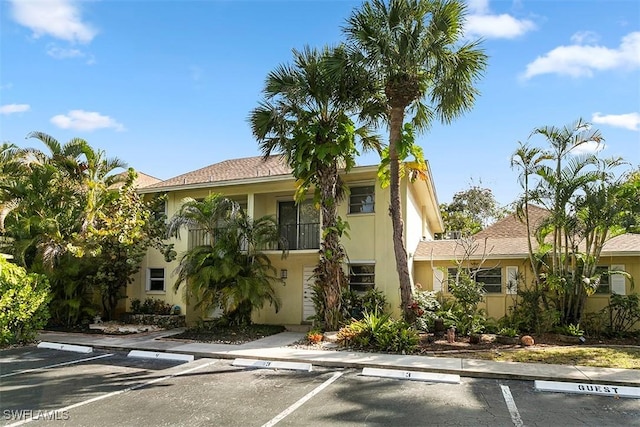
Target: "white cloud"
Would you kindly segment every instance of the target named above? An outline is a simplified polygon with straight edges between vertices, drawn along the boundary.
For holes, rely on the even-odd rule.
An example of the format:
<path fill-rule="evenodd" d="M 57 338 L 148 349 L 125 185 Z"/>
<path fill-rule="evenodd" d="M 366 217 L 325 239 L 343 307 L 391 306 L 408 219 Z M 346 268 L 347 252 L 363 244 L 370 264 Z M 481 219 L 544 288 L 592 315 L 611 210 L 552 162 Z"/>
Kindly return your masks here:
<path fill-rule="evenodd" d="M 8 90 L 12 88 L 13 86 L 14 85 L 10 82 L 2 85 L 0 85 L 0 90 Z"/>
<path fill-rule="evenodd" d="M 572 35 L 570 40 L 575 44 L 593 44 L 597 42 L 600 38 L 598 34 L 594 32 L 590 31 L 581 31 Z"/>
<path fill-rule="evenodd" d="M 97 112 L 90 112 L 82 110 L 71 110 L 65 115 L 56 115 L 50 119 L 51 123 L 63 129 L 68 129 L 86 131 L 92 131 L 97 129 L 112 128 L 117 131 L 121 131 L 125 130 L 124 126 L 109 116 L 105 116 Z"/>
<path fill-rule="evenodd" d="M 572 155 L 590 154 L 594 154 L 603 150 L 607 147 L 604 143 L 600 143 L 593 141 L 589 141 L 582 144 L 571 150 Z"/>
<path fill-rule="evenodd" d="M 531 21 L 526 19 L 518 19 L 508 14 L 491 14 L 488 0 L 467 0 L 468 7 L 471 12 L 466 18 L 465 29 L 466 36 L 471 37 L 498 38 L 506 38 L 511 39 L 522 35 L 536 28 L 535 24 Z"/>
<path fill-rule="evenodd" d="M 24 112 L 30 110 L 30 105 L 26 104 L 8 104 L 0 106 L 0 114 L 4 115 Z"/>
<path fill-rule="evenodd" d="M 543 56 L 537 58 L 532 62 L 528 64 L 523 76 L 526 80 L 540 74 L 548 74 L 552 73 L 574 77 L 591 77 L 595 71 L 599 71 L 615 69 L 632 69 L 640 67 L 640 32 L 632 32 L 622 38 L 620 46 L 616 48 L 610 48 L 594 45 L 578 45 L 560 46 L 552 50 Z"/>
<path fill-rule="evenodd" d="M 10 0 L 12 5 L 12 14 L 15 21 L 33 31 L 33 36 L 37 38 L 45 35 L 75 43 L 89 43 L 98 32 L 90 24 L 83 22 L 77 0 Z"/>
<path fill-rule="evenodd" d="M 615 127 L 619 127 L 631 130 L 640 130 L 640 113 L 636 112 L 625 114 L 620 114 L 616 115 L 612 114 L 608 115 L 603 115 L 597 112 L 592 115 L 592 121 L 593 123 L 609 125 Z"/>
<path fill-rule="evenodd" d="M 54 45 L 50 45 L 47 49 L 47 54 L 52 57 L 56 59 L 64 59 L 73 58 L 84 57 L 85 55 L 81 50 L 73 48 L 62 48 Z"/>

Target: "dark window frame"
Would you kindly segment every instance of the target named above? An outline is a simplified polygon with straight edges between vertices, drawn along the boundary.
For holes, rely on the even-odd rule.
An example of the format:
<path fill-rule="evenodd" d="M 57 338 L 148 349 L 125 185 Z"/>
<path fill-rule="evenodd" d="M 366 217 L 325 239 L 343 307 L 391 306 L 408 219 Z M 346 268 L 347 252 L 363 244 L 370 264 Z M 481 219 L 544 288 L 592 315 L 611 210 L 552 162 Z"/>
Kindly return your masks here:
<path fill-rule="evenodd" d="M 375 263 L 355 263 L 349 265 L 349 286 L 350 290 L 355 292 L 364 293 L 371 289 L 375 289 Z"/>
<path fill-rule="evenodd" d="M 354 186 L 350 188 L 349 203 L 349 214 L 366 214 L 375 213 L 375 185 L 362 185 L 358 186 Z"/>
<path fill-rule="evenodd" d="M 165 268 L 148 268 L 147 273 L 148 277 L 147 278 L 147 291 L 152 292 L 166 292 L 166 283 Z M 156 273 L 161 272 L 162 276 L 154 276 L 154 272 Z M 156 284 L 161 283 L 161 287 L 159 290 L 154 284 L 158 285 Z"/>

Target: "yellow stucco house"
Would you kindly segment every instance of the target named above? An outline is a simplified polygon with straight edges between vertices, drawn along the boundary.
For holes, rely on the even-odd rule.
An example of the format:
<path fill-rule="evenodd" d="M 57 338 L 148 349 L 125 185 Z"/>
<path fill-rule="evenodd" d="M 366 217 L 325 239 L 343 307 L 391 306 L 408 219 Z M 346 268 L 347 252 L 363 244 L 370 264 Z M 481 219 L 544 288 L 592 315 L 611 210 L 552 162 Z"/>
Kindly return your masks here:
<path fill-rule="evenodd" d="M 185 197 L 203 198 L 212 193 L 220 193 L 236 201 L 254 218 L 272 214 L 289 243 L 288 257 L 281 259 L 281 251 L 267 252 L 282 280 L 274 286 L 282 302 L 282 309 L 277 313 L 268 305 L 253 314 L 253 321 L 259 323 L 295 325 L 305 323 L 314 312 L 311 296 L 311 274 L 318 260 L 321 218 L 311 202 L 311 194 L 308 201 L 298 205 L 294 203 L 295 182 L 290 170 L 278 155 L 266 158 L 256 157 L 228 160 L 160 182 L 139 188 L 139 192 L 144 194 L 167 193 L 166 212 L 169 218 L 177 211 Z M 339 215 L 350 224 L 349 238 L 343 238 L 343 244 L 348 254 L 350 284 L 354 289 L 363 290 L 373 287 L 385 293 L 391 308 L 399 315 L 400 296 L 393 249 L 391 220 L 388 212 L 390 191 L 381 188 L 377 180 L 377 166 L 358 166 L 341 177 L 350 190 L 350 196 L 339 207 Z M 433 240 L 434 234 L 444 231 L 433 181 L 430 176 L 426 181 L 419 180 L 413 183 L 403 180 L 401 186 L 405 240 L 412 275 L 414 253 L 420 242 Z M 196 312 L 190 303 L 185 302 L 182 291 L 174 292 L 175 270 L 179 261 L 167 262 L 159 252 L 150 249 L 135 280 L 127 289 L 127 308 L 132 299 L 158 298 L 179 306 L 190 322 L 206 314 Z M 184 230 L 180 240 L 173 240 L 178 257 L 200 238 L 197 233 Z"/>
<path fill-rule="evenodd" d="M 278 155 L 227 160 L 166 180 L 139 187 L 138 191 L 143 194 L 166 193 L 166 213 L 169 218 L 177 211 L 185 197 L 201 199 L 212 193 L 220 193 L 238 202 L 254 218 L 272 214 L 289 243 L 288 257 L 282 260 L 280 251 L 267 252 L 282 281 L 274 286 L 283 306 L 278 313 L 268 305 L 253 314 L 253 321 L 257 323 L 294 325 L 305 324 L 314 313 L 311 295 L 311 274 L 318 260 L 321 218 L 310 200 L 296 206 L 294 202 L 295 181 L 288 167 Z M 435 240 L 434 235 L 444 230 L 432 176 L 428 175 L 427 181 L 401 182 L 401 189 L 405 240 L 412 283 L 420 285 L 421 289 L 440 291 L 447 295 L 447 275 L 466 251 L 470 251 L 469 260 L 477 265 L 484 258 L 483 271 L 476 279 L 484 283 L 487 294 L 482 307 L 486 309 L 488 317 L 498 319 L 504 316 L 517 297 L 517 287 L 510 286 L 519 275 L 525 284 L 531 282 L 525 226 L 512 214 L 473 236 L 472 245 L 464 239 Z M 344 267 L 349 273 L 351 288 L 362 291 L 372 287 L 384 293 L 394 314 L 400 316 L 400 295 L 393 248 L 388 189 L 382 189 L 377 181 L 377 166 L 358 166 L 341 177 L 350 190 L 350 197 L 339 206 L 339 215 L 350 224 L 349 238 L 342 239 L 350 263 Z M 193 307 L 193 302 L 184 301 L 184 291 L 174 292 L 175 270 L 179 261 L 167 262 L 159 252 L 150 249 L 134 282 L 127 290 L 127 309 L 132 299 L 158 298 L 180 307 L 188 322 L 210 317 L 213 313 L 199 313 Z M 626 234 L 610 239 L 604 247 L 600 260 L 601 269 L 624 269 L 633 276 L 636 283 L 640 283 L 640 235 Z M 599 291 L 588 299 L 587 311 L 597 311 L 608 304 L 611 293 L 626 294 L 639 291 L 622 275 L 612 275 L 602 282 Z M 198 232 L 185 230 L 179 239 L 172 240 L 179 256 L 202 239 Z M 533 225 L 549 213 L 543 209 L 531 205 L 530 214 Z"/>
<path fill-rule="evenodd" d="M 487 311 L 487 316 L 496 319 L 505 316 L 517 297 L 517 287 L 512 285 L 519 274 L 523 284 L 532 283 L 532 271 L 529 263 L 526 226 L 514 215 L 510 215 L 474 235 L 472 239 L 425 241 L 419 243 L 413 258 L 416 283 L 420 283 L 424 289 L 439 291 L 447 294 L 447 276 L 455 271 L 455 260 L 461 260 L 467 252 L 472 268 L 482 264 L 482 270 L 475 280 L 485 283 L 486 298 L 481 307 Z M 601 255 L 598 268 L 604 270 L 622 270 L 628 272 L 634 279 L 634 283 L 640 283 L 640 234 L 624 234 L 613 238 L 605 243 Z M 638 293 L 638 286 L 632 286 L 632 282 L 622 275 L 604 276 L 596 293 L 587 299 L 586 312 L 597 311 L 608 305 L 611 294 L 627 295 L 631 293 Z M 548 211 L 529 204 L 530 221 L 533 227 L 548 215 Z"/>

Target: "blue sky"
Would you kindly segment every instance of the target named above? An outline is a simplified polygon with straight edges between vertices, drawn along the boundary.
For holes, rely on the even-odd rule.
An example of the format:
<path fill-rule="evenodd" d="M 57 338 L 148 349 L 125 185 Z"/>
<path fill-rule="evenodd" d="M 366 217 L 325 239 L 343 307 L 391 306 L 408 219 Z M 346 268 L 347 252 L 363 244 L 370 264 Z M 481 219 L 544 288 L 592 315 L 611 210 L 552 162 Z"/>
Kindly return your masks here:
<path fill-rule="evenodd" d="M 0 0 L 0 140 L 38 148 L 39 140 L 24 140 L 29 131 L 43 131 L 64 142 L 78 136 L 141 171 L 163 179 L 230 158 L 260 155 L 246 119 L 251 109 L 257 106 L 266 74 L 279 64 L 291 61 L 291 49 L 337 43 L 343 39 L 340 28 L 360 1 L 266 0 L 242 1 L 113 0 L 101 1 L 43 0 Z M 601 130 L 607 140 L 602 156 L 622 156 L 633 165 L 640 165 L 640 4 L 637 0 L 513 1 L 473 0 L 468 4 L 467 37 L 484 37 L 483 46 L 490 58 L 484 78 L 478 84 L 481 94 L 473 110 L 449 125 L 435 124 L 417 139 L 430 163 L 440 202 L 449 202 L 454 193 L 475 184 L 491 188 L 501 204 L 511 203 L 518 195 L 517 172 L 510 169 L 509 160 L 519 141 L 526 141 L 533 128 L 548 125 L 562 126 L 582 117 Z M 360 158 L 360 164 L 378 163 L 373 154 Z"/>

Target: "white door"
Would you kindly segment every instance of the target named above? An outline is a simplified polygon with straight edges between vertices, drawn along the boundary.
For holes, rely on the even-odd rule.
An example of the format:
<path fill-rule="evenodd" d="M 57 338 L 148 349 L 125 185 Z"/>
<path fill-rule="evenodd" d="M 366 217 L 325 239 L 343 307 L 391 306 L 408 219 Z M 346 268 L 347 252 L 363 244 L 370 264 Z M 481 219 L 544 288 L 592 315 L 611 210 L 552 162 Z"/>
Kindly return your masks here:
<path fill-rule="evenodd" d="M 312 298 L 312 290 L 314 281 L 312 276 L 313 275 L 314 266 L 304 266 L 303 269 L 303 311 L 302 322 L 310 322 L 309 317 L 316 315 L 315 310 Z"/>

